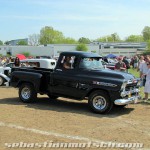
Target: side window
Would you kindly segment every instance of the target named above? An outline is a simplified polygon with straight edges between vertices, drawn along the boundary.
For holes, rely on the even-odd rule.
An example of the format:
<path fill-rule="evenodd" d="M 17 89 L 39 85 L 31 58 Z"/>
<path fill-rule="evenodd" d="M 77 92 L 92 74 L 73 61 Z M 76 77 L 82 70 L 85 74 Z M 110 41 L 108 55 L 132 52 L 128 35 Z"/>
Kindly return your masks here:
<path fill-rule="evenodd" d="M 60 68 L 67 69 L 73 69 L 77 66 L 75 66 L 75 61 L 76 57 L 74 56 L 63 56 L 60 64 Z"/>

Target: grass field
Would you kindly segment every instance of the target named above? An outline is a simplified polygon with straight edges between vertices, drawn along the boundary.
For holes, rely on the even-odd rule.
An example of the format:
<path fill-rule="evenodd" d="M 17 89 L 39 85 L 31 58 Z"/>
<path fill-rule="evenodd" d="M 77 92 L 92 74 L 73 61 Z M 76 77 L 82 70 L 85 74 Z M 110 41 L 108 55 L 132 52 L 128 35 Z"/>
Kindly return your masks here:
<path fill-rule="evenodd" d="M 133 74 L 135 77 L 139 78 L 140 76 L 140 72 L 136 70 L 138 69 L 135 69 L 131 68 L 130 70 L 129 68 L 129 73 Z"/>

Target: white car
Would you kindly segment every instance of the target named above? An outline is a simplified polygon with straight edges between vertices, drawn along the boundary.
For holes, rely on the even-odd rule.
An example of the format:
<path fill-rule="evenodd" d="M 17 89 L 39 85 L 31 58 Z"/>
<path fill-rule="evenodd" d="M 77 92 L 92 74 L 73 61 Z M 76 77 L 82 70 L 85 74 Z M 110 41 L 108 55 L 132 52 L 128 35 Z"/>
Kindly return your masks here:
<path fill-rule="evenodd" d="M 0 86 L 2 86 L 5 82 L 9 82 L 10 78 L 8 77 L 11 72 L 11 68 L 10 67 L 2 66 L 0 68 Z"/>

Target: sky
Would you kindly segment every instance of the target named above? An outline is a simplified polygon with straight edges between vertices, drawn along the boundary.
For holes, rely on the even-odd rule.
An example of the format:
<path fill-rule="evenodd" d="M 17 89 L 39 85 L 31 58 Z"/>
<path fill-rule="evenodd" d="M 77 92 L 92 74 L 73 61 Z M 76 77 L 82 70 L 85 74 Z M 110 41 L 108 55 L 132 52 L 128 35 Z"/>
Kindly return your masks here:
<path fill-rule="evenodd" d="M 130 35 L 141 35 L 143 30 L 145 26 L 150 26 L 150 0 L 0 0 L 0 40 L 4 42 L 6 41 L 24 38 L 28 38 L 31 34 L 40 34 L 41 29 L 46 26 L 50 26 L 59 31 L 62 32 L 65 37 L 69 37 L 73 38 L 77 40 L 82 37 L 88 38 L 92 40 L 115 33 L 119 35 L 121 39 L 124 39 Z"/>

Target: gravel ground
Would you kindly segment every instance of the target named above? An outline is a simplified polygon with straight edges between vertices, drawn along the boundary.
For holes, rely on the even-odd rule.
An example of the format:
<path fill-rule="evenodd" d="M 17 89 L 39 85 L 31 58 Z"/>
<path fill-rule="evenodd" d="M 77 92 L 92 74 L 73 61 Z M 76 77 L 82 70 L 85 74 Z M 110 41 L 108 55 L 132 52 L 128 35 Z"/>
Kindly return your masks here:
<path fill-rule="evenodd" d="M 17 143 L 21 142 L 30 143 L 39 143 L 47 141 L 72 143 L 77 142 L 81 143 L 90 141 L 95 142 L 97 141 L 102 142 L 125 143 L 144 143 L 144 149 L 150 149 L 150 101 L 145 103 L 131 104 L 122 109 L 118 108 L 113 109 L 109 114 L 105 115 L 95 114 L 89 111 L 87 101 L 81 101 L 83 102 L 62 98 L 58 98 L 58 100 L 54 100 L 50 99 L 46 96 L 42 96 L 38 95 L 38 102 L 31 104 L 26 104 L 21 102 L 18 97 L 18 90 L 13 88 L 0 87 L 0 150 L 7 149 L 4 143 Z M 87 148 L 81 148 L 84 149 L 102 149 L 93 147 Z M 45 148 L 38 148 L 41 149 L 47 149 Z M 70 149 L 68 148 L 61 148 L 64 149 Z M 76 149 L 82 149 L 80 148 L 73 148 Z M 56 149 L 55 147 L 50 149 Z M 116 148 L 110 148 L 111 150 Z"/>

